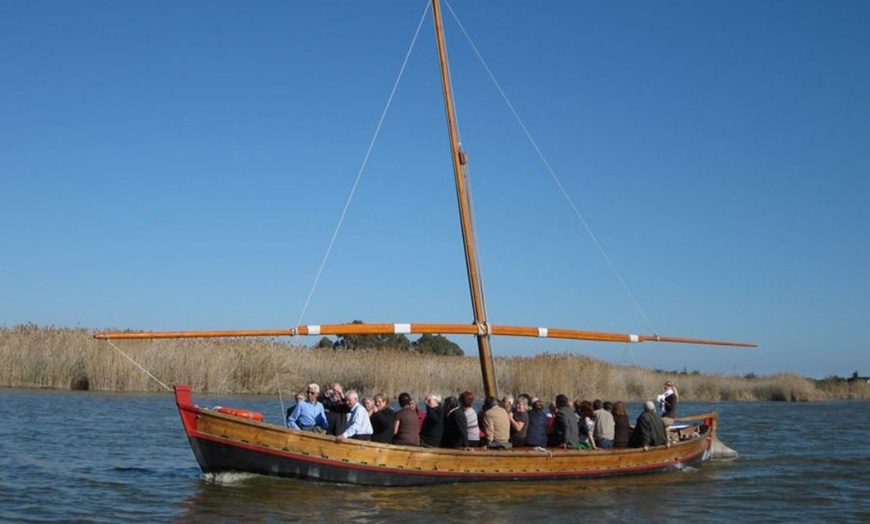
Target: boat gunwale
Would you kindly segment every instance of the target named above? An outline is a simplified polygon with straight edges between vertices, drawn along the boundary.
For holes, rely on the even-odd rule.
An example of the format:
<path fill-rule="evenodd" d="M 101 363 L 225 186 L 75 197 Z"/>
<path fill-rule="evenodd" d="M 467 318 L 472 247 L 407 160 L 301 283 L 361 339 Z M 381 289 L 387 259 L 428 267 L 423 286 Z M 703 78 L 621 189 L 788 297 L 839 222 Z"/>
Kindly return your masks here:
<path fill-rule="evenodd" d="M 698 438 L 674 442 L 669 446 L 656 446 L 649 449 L 627 447 L 623 448 L 567 449 L 559 447 L 536 448 L 530 447 L 517 447 L 498 449 L 494 449 L 482 447 L 454 448 L 411 446 L 351 439 L 341 442 L 336 441 L 334 436 L 312 432 L 301 431 L 265 421 L 257 421 L 215 411 L 211 409 L 195 405 L 182 406 L 178 407 L 192 412 L 199 416 L 206 416 L 220 418 L 238 424 L 248 425 L 281 433 L 293 434 L 303 439 L 319 440 L 325 443 L 335 443 L 343 446 L 372 447 L 385 447 L 390 449 L 415 453 L 421 452 L 452 455 L 459 453 L 466 454 L 500 456 L 507 454 L 516 455 L 540 456 L 543 452 L 568 456 L 577 455 L 589 455 L 643 453 L 651 450 L 668 448 L 673 449 L 691 443 L 696 440 L 713 438 L 710 430 Z M 706 419 L 715 418 L 718 412 L 711 412 L 697 415 Z M 203 437 L 215 437 L 211 433 L 194 430 L 192 431 Z M 685 419 L 674 419 L 679 422 Z"/>

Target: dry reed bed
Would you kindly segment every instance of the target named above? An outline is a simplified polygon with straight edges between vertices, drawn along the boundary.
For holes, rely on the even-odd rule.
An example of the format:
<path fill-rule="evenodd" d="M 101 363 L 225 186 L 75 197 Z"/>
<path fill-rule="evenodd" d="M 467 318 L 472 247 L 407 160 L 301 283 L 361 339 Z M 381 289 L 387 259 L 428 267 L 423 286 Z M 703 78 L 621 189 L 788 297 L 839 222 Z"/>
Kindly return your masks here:
<path fill-rule="evenodd" d="M 28 325 L 0 328 L 0 387 L 48 388 L 130 392 L 163 391 L 163 384 L 185 383 L 200 393 L 229 394 L 281 394 L 287 396 L 304 388 L 309 381 L 321 384 L 337 381 L 370 395 L 381 391 L 392 397 L 405 390 L 420 397 L 431 391 L 447 396 L 468 389 L 482 396 L 478 357 L 449 357 L 399 352 L 367 351 L 341 351 L 304 348 L 273 339 L 198 339 L 104 342 L 93 339 L 93 330 Z M 573 354 L 545 354 L 532 357 L 496 358 L 496 367 L 501 392 L 524 392 L 550 399 L 563 392 L 574 398 L 600 398 L 638 401 L 655 397 L 665 379 L 677 380 L 682 399 L 697 401 L 742 401 L 765 400 L 804 401 L 840 399 L 870 399 L 870 387 L 865 385 L 828 384 L 822 388 L 814 381 L 791 373 L 751 378 L 720 375 L 668 374 L 644 368 L 621 366 Z"/>

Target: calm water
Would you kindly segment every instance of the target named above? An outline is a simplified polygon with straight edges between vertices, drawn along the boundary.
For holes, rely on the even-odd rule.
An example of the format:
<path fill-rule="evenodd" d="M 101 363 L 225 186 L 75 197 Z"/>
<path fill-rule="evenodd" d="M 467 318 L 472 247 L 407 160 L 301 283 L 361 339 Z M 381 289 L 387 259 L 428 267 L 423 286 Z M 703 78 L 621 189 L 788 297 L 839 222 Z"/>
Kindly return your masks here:
<path fill-rule="evenodd" d="M 204 478 L 188 446 L 171 396 L 0 390 L 0 521 L 26 522 L 67 521 L 117 522 L 122 521 L 213 522 L 217 521 L 290 522 L 527 522 L 531 520 L 603 522 L 691 519 L 695 521 L 804 521 L 870 522 L 870 403 L 726 403 L 713 406 L 720 414 L 721 440 L 741 453 L 741 460 L 706 464 L 689 471 L 611 480 L 463 485 L 415 488 L 365 488 L 241 475 Z M 226 405 L 262 410 L 270 420 L 280 420 L 280 404 L 275 399 L 194 397 L 201 406 Z M 680 403 L 683 414 L 702 411 L 709 405 Z"/>

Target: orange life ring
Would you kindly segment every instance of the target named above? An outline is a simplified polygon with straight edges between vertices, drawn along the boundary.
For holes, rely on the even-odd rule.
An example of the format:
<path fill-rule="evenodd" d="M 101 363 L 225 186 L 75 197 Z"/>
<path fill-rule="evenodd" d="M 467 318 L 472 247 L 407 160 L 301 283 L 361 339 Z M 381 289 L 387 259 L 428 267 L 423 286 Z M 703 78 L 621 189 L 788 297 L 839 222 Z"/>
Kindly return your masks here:
<path fill-rule="evenodd" d="M 259 412 L 237 409 L 218 406 L 214 408 L 214 411 L 221 413 L 235 416 L 243 418 L 260 422 L 263 421 L 263 414 Z"/>

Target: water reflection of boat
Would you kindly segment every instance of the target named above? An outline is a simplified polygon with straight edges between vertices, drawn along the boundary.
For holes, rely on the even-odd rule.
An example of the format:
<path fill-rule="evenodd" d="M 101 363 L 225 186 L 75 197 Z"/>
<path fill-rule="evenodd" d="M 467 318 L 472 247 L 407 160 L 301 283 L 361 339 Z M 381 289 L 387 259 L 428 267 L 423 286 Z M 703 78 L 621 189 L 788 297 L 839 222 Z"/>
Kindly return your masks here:
<path fill-rule="evenodd" d="M 207 473 L 237 471 L 277 476 L 382 486 L 417 485 L 443 483 L 517 480 L 554 480 L 639 474 L 685 467 L 709 459 L 716 449 L 717 413 L 708 413 L 684 419 L 672 445 L 649 449 L 594 450 L 523 448 L 507 450 L 417 448 L 351 440 L 340 443 L 330 436 L 291 430 L 287 428 L 195 406 L 189 386 L 175 386 L 175 398 L 188 439 L 200 467 Z M 311 325 L 282 330 L 152 333 L 103 333 L 96 338 L 180 338 L 189 337 L 405 334 L 463 334 L 476 336 L 485 396 L 498 397 L 490 344 L 491 336 L 523 336 L 618 342 L 660 341 L 698 344 L 743 345 L 749 344 L 696 339 L 598 332 L 583 330 L 491 325 L 487 319 L 476 252 L 470 197 L 466 185 L 466 157 L 460 148 L 455 118 L 438 0 L 431 0 L 438 48 L 468 278 L 474 319 L 471 324 L 351 324 Z"/>

